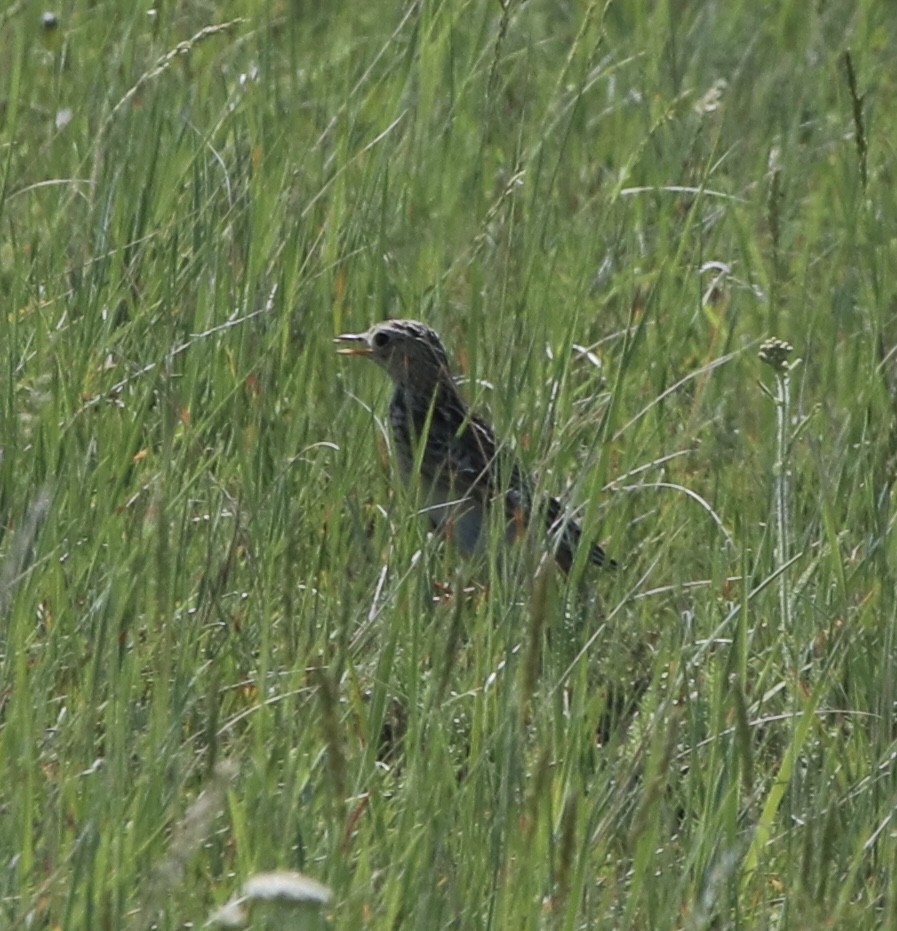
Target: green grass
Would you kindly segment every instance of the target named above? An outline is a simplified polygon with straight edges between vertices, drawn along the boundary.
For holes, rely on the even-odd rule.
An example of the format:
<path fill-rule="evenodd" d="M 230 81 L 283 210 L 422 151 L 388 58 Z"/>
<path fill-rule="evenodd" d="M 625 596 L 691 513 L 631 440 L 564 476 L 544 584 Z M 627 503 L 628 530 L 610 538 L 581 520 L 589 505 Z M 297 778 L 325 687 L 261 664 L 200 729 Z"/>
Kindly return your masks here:
<path fill-rule="evenodd" d="M 350 928 L 885 928 L 897 926 L 897 667 L 893 482 L 897 458 L 897 261 L 895 15 L 888 4 L 572 2 L 273 2 L 157 4 L 67 0 L 50 30 L 30 2 L 0 11 L 0 447 L 0 926 L 7 928 L 197 928 L 259 870 L 297 869 L 330 886 L 334 898 L 312 926 Z M 392 315 L 423 318 L 440 331 L 468 382 L 466 390 L 548 488 L 566 493 L 623 568 L 610 574 L 577 566 L 569 583 L 540 569 L 533 550 L 471 565 L 424 536 L 411 497 L 396 486 L 383 436 L 388 387 L 381 371 L 334 355 L 331 336 Z M 776 375 L 757 356 L 768 336 L 793 344 L 789 418 L 777 426 Z M 469 597 L 435 598 L 434 582 L 476 588 Z"/>

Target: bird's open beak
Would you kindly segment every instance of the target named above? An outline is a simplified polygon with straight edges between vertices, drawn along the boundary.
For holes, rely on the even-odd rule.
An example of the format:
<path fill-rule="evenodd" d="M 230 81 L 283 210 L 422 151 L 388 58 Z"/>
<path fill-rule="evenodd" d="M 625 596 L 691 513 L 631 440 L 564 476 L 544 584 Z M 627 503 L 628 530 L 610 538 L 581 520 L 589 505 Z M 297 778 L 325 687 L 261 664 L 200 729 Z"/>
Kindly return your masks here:
<path fill-rule="evenodd" d="M 342 334 L 333 339 L 337 346 L 337 353 L 343 355 L 364 356 L 372 354 L 372 349 L 370 345 L 366 334 Z"/>

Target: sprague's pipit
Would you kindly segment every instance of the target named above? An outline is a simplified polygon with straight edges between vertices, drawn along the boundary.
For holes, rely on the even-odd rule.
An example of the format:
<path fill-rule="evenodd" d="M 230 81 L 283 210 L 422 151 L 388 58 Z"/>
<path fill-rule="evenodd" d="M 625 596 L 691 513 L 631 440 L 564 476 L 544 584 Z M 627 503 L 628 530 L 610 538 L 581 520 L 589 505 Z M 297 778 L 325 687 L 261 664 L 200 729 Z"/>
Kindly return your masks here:
<path fill-rule="evenodd" d="M 533 481 L 522 472 L 509 450 L 500 446 L 490 425 L 472 413 L 460 395 L 450 370 L 447 354 L 437 333 L 422 323 L 409 320 L 387 320 L 360 334 L 344 334 L 336 338 L 340 354 L 370 357 L 389 373 L 395 388 L 389 410 L 390 425 L 400 470 L 406 482 L 418 477 L 424 500 L 424 513 L 433 529 L 443 534 L 467 554 L 483 549 L 492 506 L 503 506 L 507 537 L 514 540 L 526 531 L 534 514 L 544 525 L 557 562 L 566 573 L 571 568 L 582 531 L 578 523 L 565 514 L 560 501 L 553 497 L 535 500 Z M 600 546 L 592 544 L 589 549 L 589 561 L 598 565 L 615 566 Z"/>

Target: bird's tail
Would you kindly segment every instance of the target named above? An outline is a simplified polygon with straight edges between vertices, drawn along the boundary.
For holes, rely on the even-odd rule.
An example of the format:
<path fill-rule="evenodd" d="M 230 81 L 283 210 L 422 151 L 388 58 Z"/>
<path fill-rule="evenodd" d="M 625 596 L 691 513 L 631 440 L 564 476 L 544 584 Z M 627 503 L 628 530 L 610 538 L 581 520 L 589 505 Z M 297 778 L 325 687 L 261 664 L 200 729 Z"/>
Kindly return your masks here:
<path fill-rule="evenodd" d="M 559 499 L 551 498 L 548 503 L 546 514 L 549 534 L 555 545 L 555 555 L 558 563 L 565 573 L 569 572 L 582 536 L 582 529 L 577 522 L 565 514 Z M 613 569 L 618 565 L 616 561 L 608 556 L 599 544 L 591 544 L 589 550 L 589 560 L 592 564 Z"/>

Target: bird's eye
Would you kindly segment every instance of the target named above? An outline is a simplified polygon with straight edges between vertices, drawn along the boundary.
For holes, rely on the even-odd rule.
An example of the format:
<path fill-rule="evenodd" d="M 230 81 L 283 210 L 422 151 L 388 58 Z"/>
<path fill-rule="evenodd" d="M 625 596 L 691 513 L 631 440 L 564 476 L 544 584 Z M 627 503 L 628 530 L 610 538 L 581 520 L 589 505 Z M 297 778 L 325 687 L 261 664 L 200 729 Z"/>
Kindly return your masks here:
<path fill-rule="evenodd" d="M 389 343 L 390 337 L 385 331 L 379 331 L 373 335 L 373 344 L 375 348 L 382 349 Z"/>

